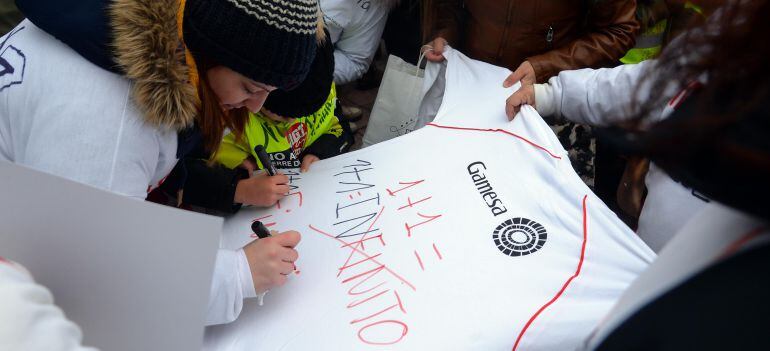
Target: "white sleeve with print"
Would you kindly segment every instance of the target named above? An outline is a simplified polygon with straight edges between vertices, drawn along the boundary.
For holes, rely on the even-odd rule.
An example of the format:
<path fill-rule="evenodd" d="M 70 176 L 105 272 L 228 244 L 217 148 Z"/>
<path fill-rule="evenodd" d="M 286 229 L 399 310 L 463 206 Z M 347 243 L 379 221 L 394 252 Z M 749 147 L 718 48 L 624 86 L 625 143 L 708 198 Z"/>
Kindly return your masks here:
<path fill-rule="evenodd" d="M 176 132 L 160 130 L 145 123 L 141 114 L 130 97 L 131 83 L 122 76 L 108 72 L 86 60 L 64 44 L 25 20 L 2 40 L 6 73 L 0 73 L 0 81 L 5 82 L 4 87 L 0 92 L 0 101 L 6 102 L 0 111 L 0 154 L 4 159 L 100 188 L 140 199 L 145 198 L 149 188 L 155 187 L 170 171 L 176 162 Z M 9 74 L 7 66 L 12 66 L 14 74 Z"/>
<path fill-rule="evenodd" d="M 330 32 L 332 42 L 335 48 L 334 53 L 335 64 L 334 73 L 334 79 L 337 84 L 347 84 L 360 78 L 368 69 L 376 50 L 379 46 L 380 40 L 386 24 L 389 9 L 385 1 L 377 0 L 363 0 L 359 1 L 339 0 L 320 0 L 319 5 L 324 15 L 326 25 Z"/>

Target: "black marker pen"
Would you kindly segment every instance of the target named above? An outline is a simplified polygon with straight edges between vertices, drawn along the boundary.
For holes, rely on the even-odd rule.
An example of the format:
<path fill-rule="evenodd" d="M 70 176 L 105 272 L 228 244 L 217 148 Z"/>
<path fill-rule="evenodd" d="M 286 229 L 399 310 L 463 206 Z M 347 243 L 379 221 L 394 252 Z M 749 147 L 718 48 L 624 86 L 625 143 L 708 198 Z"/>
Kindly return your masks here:
<path fill-rule="evenodd" d="M 274 166 L 270 160 L 269 156 L 262 145 L 257 145 L 253 148 L 259 160 L 263 167 L 267 172 L 269 176 L 273 176 L 277 174 L 277 172 Z"/>
<path fill-rule="evenodd" d="M 271 233 L 261 221 L 254 221 L 251 226 L 251 228 L 258 238 L 263 239 L 271 236 Z"/>

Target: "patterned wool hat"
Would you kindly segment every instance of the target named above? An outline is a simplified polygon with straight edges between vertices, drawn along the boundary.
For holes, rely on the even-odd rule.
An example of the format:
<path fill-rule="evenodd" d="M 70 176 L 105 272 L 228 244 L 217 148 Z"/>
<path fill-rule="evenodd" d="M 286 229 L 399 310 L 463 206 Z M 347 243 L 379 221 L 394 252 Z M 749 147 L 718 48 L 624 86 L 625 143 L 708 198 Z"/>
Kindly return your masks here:
<path fill-rule="evenodd" d="M 327 32 L 326 41 L 318 46 L 315 57 L 308 74 L 304 81 L 294 89 L 290 91 L 286 91 L 282 89 L 278 89 L 271 92 L 264 103 L 264 107 L 270 111 L 280 116 L 291 118 L 298 118 L 310 115 L 314 113 L 323 107 L 329 95 L 333 80 L 334 66 L 334 49 Z"/>
<path fill-rule="evenodd" d="M 323 37 L 323 24 L 318 5 L 317 0 L 186 0 L 183 19 L 183 38 L 188 49 L 198 61 L 202 57 L 225 66 L 258 82 L 284 89 L 291 89 L 303 81 L 309 70 L 315 56 L 318 39 Z"/>

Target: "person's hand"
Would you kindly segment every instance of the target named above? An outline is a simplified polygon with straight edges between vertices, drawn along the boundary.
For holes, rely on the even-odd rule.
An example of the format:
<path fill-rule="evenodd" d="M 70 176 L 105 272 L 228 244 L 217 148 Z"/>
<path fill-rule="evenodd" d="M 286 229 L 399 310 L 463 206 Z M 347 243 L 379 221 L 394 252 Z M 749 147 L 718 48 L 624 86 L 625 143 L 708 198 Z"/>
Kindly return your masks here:
<path fill-rule="evenodd" d="M 308 154 L 303 157 L 300 168 L 301 172 L 306 172 L 308 171 L 311 164 L 315 162 L 320 160 L 320 158 L 316 156 L 311 154 Z"/>
<path fill-rule="evenodd" d="M 249 176 L 250 177 L 254 176 L 254 172 L 258 169 L 258 167 L 255 161 L 252 157 L 247 157 L 239 166 L 239 167 L 244 169 L 248 172 Z"/>
<path fill-rule="evenodd" d="M 298 258 L 298 252 L 294 249 L 299 242 L 301 238 L 300 234 L 295 231 L 288 231 L 283 233 L 277 234 L 273 231 L 273 236 L 261 239 L 255 240 L 245 246 L 243 249 L 248 261 L 252 276 L 254 288 L 258 294 L 266 291 L 274 287 L 281 286 L 286 283 L 288 275 L 292 273 L 295 269 L 295 262 Z"/>
<path fill-rule="evenodd" d="M 287 176 L 282 174 L 277 174 L 274 176 L 269 176 L 266 174 L 263 174 L 241 180 L 237 183 L 234 201 L 238 203 L 264 207 L 269 207 L 273 205 L 287 194 L 290 189 L 288 185 L 289 180 Z"/>
<path fill-rule="evenodd" d="M 516 70 L 507 77 L 503 83 L 503 88 L 509 88 L 517 82 L 521 83 L 520 88 L 506 100 L 506 114 L 511 121 L 519 110 L 522 104 L 529 104 L 534 107 L 535 102 L 534 89 L 534 84 L 536 80 L 536 75 L 533 67 L 528 61 L 524 61 Z"/>
<path fill-rule="evenodd" d="M 423 46 L 423 49 L 425 53 L 425 58 L 432 62 L 441 62 L 445 60 L 443 54 L 445 47 L 448 43 L 443 37 L 438 37 L 429 43 Z"/>
<path fill-rule="evenodd" d="M 521 105 L 527 104 L 533 107 L 537 106 L 536 105 L 534 87 L 534 85 L 522 85 L 522 87 L 509 97 L 507 98 L 506 103 L 506 114 L 511 121 L 520 110 Z"/>

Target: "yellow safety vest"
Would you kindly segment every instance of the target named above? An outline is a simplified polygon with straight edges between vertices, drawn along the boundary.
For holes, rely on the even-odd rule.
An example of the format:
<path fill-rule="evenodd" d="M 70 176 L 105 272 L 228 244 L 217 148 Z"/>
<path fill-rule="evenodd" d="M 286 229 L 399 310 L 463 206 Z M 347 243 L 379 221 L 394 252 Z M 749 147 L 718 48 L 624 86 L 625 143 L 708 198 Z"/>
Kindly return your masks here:
<path fill-rule="evenodd" d="M 625 56 L 620 59 L 623 64 L 634 64 L 657 57 L 661 52 L 663 42 L 668 31 L 668 21 L 665 19 L 660 21 L 636 37 L 636 43 L 635 47 L 629 50 Z M 685 3 L 684 8 L 695 12 L 700 15 L 704 15 L 702 9 L 698 6 L 689 1 Z"/>
<path fill-rule="evenodd" d="M 229 168 L 235 168 L 243 162 L 250 155 L 256 159 L 259 167 L 263 168 L 254 150 L 255 145 L 262 145 L 271 158 L 277 168 L 298 168 L 301 162 L 299 158 L 303 149 L 309 146 L 324 134 L 331 134 L 338 138 L 343 132 L 338 119 L 334 114 L 337 98 L 335 84 L 332 84 L 327 100 L 321 108 L 313 114 L 296 119 L 290 122 L 275 122 L 261 113 L 251 113 L 243 134 L 239 140 L 231 131 L 224 138 L 214 158 L 221 164 Z"/>
<path fill-rule="evenodd" d="M 661 51 L 664 38 L 667 31 L 668 21 L 669 20 L 665 19 L 660 21 L 653 26 L 649 28 L 644 32 L 637 36 L 635 47 L 629 50 L 625 56 L 620 59 L 621 62 L 625 64 L 635 64 L 658 56 Z"/>

